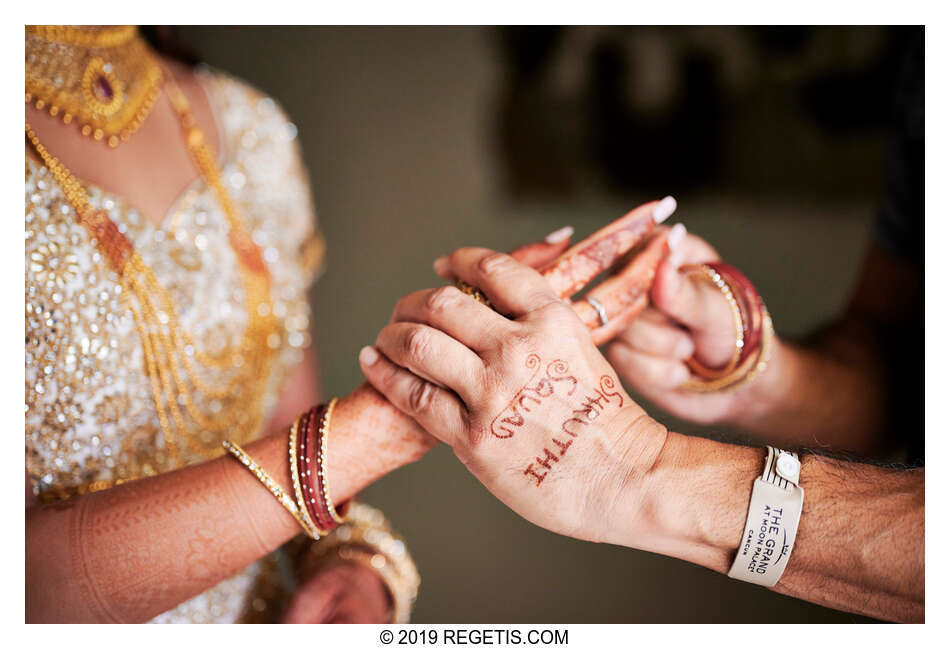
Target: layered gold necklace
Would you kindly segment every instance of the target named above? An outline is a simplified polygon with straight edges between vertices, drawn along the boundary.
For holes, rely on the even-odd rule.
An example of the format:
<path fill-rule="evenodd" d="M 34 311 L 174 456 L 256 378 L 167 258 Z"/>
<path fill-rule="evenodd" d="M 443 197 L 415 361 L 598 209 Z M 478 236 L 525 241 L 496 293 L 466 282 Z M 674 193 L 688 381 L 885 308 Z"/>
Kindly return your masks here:
<path fill-rule="evenodd" d="M 161 90 L 162 69 L 134 26 L 96 27 L 56 26 L 26 26 L 26 101 L 69 124 L 76 122 L 83 134 L 114 147 L 131 137 L 146 119 Z"/>
<path fill-rule="evenodd" d="M 179 120 L 187 149 L 202 177 L 213 190 L 227 220 L 229 241 L 237 261 L 244 292 L 247 323 L 238 345 L 214 354 L 203 351 L 182 327 L 173 300 L 127 238 L 104 210 L 93 208 L 87 188 L 40 141 L 27 120 L 26 137 L 62 189 L 78 220 L 87 230 L 118 278 L 142 341 L 144 358 L 161 429 L 172 466 L 186 464 L 182 446 L 203 458 L 221 454 L 220 440 L 225 436 L 246 441 L 261 428 L 263 389 L 280 342 L 271 300 L 271 281 L 267 266 L 222 183 L 217 162 L 193 116 L 187 99 L 170 74 L 165 74 L 134 27 L 89 28 L 65 27 L 27 27 L 27 97 L 38 108 L 78 120 L 87 134 L 116 146 L 129 137 L 145 119 L 163 85 Z M 112 112 L 104 111 L 97 101 L 117 101 Z M 115 481 L 91 486 L 87 491 L 114 485 Z M 204 396 L 204 409 L 192 397 L 198 394 Z M 55 85 L 59 90 L 46 92 Z"/>

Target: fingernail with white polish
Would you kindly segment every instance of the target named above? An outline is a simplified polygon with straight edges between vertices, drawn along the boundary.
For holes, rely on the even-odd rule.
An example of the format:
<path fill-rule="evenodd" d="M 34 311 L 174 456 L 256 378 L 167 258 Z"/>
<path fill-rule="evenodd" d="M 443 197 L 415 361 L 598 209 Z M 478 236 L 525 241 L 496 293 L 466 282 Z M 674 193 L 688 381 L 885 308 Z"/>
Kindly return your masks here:
<path fill-rule="evenodd" d="M 571 226 L 565 226 L 547 235 L 544 240 L 549 244 L 553 244 L 561 242 L 571 237 L 574 232 L 574 228 Z"/>
<path fill-rule="evenodd" d="M 433 261 L 433 268 L 436 273 L 440 275 L 444 273 L 448 269 L 449 261 L 448 256 L 442 256 Z"/>
<path fill-rule="evenodd" d="M 673 269 L 678 270 L 683 264 L 684 260 L 682 252 L 679 250 L 673 250 L 668 257 L 668 262 Z"/>
<path fill-rule="evenodd" d="M 678 204 L 672 196 L 668 196 L 663 199 L 654 207 L 653 216 L 655 223 L 661 223 L 674 213 Z"/>
<path fill-rule="evenodd" d="M 683 240 L 685 237 L 687 232 L 685 227 L 682 223 L 678 223 L 673 226 L 669 232 L 667 240 L 670 250 L 675 250 Z"/>
<path fill-rule="evenodd" d="M 368 346 L 364 346 L 359 353 L 359 360 L 362 365 L 367 366 L 371 366 L 376 363 L 379 358 L 378 352 L 372 347 Z"/>
<path fill-rule="evenodd" d="M 670 251 L 668 262 L 673 268 L 678 270 L 683 263 L 683 253 L 680 247 L 682 242 L 686 235 L 686 228 L 680 223 L 678 223 L 671 228 L 668 235 L 667 242 Z"/>

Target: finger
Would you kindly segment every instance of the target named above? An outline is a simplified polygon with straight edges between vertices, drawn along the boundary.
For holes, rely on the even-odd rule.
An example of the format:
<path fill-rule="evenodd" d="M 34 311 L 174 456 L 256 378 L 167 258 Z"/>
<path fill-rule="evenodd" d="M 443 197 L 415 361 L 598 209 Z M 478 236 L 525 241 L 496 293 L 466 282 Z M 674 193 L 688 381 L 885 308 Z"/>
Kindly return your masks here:
<path fill-rule="evenodd" d="M 685 360 L 691 357 L 694 351 L 694 344 L 688 333 L 668 320 L 664 323 L 659 323 L 649 319 L 640 317 L 635 319 L 622 333 L 618 338 L 628 344 L 636 351 L 645 353 L 653 356 L 664 357 L 679 360 Z"/>
<path fill-rule="evenodd" d="M 467 411 L 457 396 L 438 386 L 397 365 L 371 347 L 364 347 L 361 351 L 359 357 L 361 368 L 368 382 L 388 400 L 396 408 L 412 418 L 435 438 L 450 445 L 467 429 Z"/>
<path fill-rule="evenodd" d="M 691 277 L 680 271 L 675 271 L 669 263 L 663 262 L 658 269 L 656 280 L 651 291 L 651 299 L 659 311 L 696 333 L 711 331 L 717 331 L 725 326 L 731 328 L 733 317 L 731 307 L 716 287 L 698 278 Z"/>
<path fill-rule="evenodd" d="M 463 293 L 453 286 L 445 286 L 440 288 L 416 291 L 398 301 L 393 312 L 391 322 L 410 322 L 428 325 L 440 330 L 475 351 L 483 351 L 487 346 L 486 341 L 512 329 L 515 325 L 492 309 Z"/>
<path fill-rule="evenodd" d="M 656 201 L 639 206 L 621 218 L 598 231 L 569 249 L 549 265 L 542 269 L 541 273 L 559 297 L 570 297 L 625 254 L 651 232 L 657 223 L 667 218 L 675 210 L 676 202 L 671 196 L 660 201 Z"/>
<path fill-rule="evenodd" d="M 670 254 L 659 264 L 651 291 L 651 297 L 658 310 L 680 323 L 694 330 L 704 329 L 712 316 L 714 322 L 725 313 L 728 318 L 728 306 L 721 299 L 722 305 L 708 298 L 715 297 L 716 291 L 706 283 L 692 278 L 679 270 L 683 257 L 682 242 L 686 233 L 685 228 L 678 224 L 670 232 L 669 238 L 672 242 Z"/>
<path fill-rule="evenodd" d="M 479 396 L 473 392 L 473 387 L 480 384 L 484 367 L 480 357 L 470 349 L 440 330 L 422 324 L 398 322 L 386 326 L 379 332 L 375 346 L 394 363 L 437 385 L 454 391 L 470 404 Z"/>
<path fill-rule="evenodd" d="M 517 247 L 509 253 L 515 259 L 536 269 L 540 268 L 549 264 L 570 247 L 570 240 L 574 230 L 572 226 L 565 226 L 547 235 L 543 241 L 530 243 Z M 433 267 L 436 273 L 445 279 L 454 279 L 448 269 L 448 256 L 442 256 L 435 260 Z"/>
<path fill-rule="evenodd" d="M 628 265 L 619 272 L 591 290 L 585 298 L 574 303 L 573 308 L 580 318 L 588 328 L 596 332 L 596 339 L 602 341 L 607 340 L 621 332 L 647 304 L 649 291 L 655 277 L 658 264 L 668 254 L 667 236 L 660 235 L 651 238 L 640 253 L 636 255 Z"/>
<path fill-rule="evenodd" d="M 553 302 L 560 300 L 540 274 L 528 266 L 517 261 L 509 255 L 483 248 L 461 248 L 450 254 L 446 264 L 452 276 L 460 279 L 483 291 L 496 309 L 501 313 L 517 318 Z"/>
<path fill-rule="evenodd" d="M 635 390 L 649 396 L 658 392 L 675 389 L 690 377 L 690 372 L 682 361 L 654 356 L 635 350 L 628 343 L 616 341 L 607 347 L 606 357 L 620 375 L 624 377 Z"/>
<path fill-rule="evenodd" d="M 677 268 L 685 264 L 697 264 L 721 260 L 720 254 L 708 242 L 697 236 L 687 232 L 685 226 L 679 223 L 670 228 L 662 228 L 667 230 L 672 243 L 676 242 L 671 249 L 671 263 Z"/>
<path fill-rule="evenodd" d="M 543 241 L 530 243 L 514 249 L 509 253 L 513 258 L 536 269 L 541 268 L 549 264 L 570 247 L 570 240 L 574 231 L 572 226 L 565 226 L 549 234 Z"/>
<path fill-rule="evenodd" d="M 648 298 L 644 295 L 633 304 L 626 309 L 609 320 L 605 325 L 598 327 L 591 332 L 591 337 L 595 345 L 599 346 L 613 339 L 634 321 L 642 310 L 648 305 Z"/>

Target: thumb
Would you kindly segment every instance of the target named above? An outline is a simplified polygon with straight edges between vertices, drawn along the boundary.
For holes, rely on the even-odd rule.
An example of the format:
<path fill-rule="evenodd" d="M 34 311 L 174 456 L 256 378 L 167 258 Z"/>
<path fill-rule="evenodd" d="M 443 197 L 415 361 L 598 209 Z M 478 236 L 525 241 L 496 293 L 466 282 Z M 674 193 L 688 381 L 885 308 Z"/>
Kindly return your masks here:
<path fill-rule="evenodd" d="M 686 227 L 677 222 L 670 230 L 667 236 L 667 244 L 670 252 L 657 268 L 657 273 L 651 291 L 651 298 L 658 310 L 679 323 L 691 329 L 702 329 L 706 318 L 698 291 L 699 287 L 687 277 L 680 273 L 679 269 L 683 262 L 682 245 L 686 235 Z"/>
<path fill-rule="evenodd" d="M 732 308 L 717 288 L 710 283 L 683 273 L 680 269 L 683 262 L 683 241 L 686 235 L 686 229 L 679 224 L 671 228 L 668 238 L 670 253 L 659 266 L 651 292 L 652 301 L 658 310 L 688 329 L 692 335 L 697 359 L 710 367 L 719 367 L 728 361 L 735 348 L 736 331 L 735 316 Z"/>

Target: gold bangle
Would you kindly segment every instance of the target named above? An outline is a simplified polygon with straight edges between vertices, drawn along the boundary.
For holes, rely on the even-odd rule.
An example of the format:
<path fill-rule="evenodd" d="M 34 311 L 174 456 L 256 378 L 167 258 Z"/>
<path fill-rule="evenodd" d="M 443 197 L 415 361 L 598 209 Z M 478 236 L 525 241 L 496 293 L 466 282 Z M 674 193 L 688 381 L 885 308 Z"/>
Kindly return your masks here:
<path fill-rule="evenodd" d="M 321 443 L 319 472 L 322 479 L 323 493 L 327 509 L 336 523 L 341 524 L 345 521 L 337 511 L 330 496 L 330 490 L 328 476 L 327 463 L 328 441 L 330 431 L 332 416 L 336 405 L 339 399 L 335 396 L 329 403 L 321 423 L 319 434 Z"/>
<path fill-rule="evenodd" d="M 710 368 L 702 364 L 693 356 L 685 362 L 693 373 L 708 380 L 718 380 L 731 375 L 739 364 L 745 342 L 744 335 L 742 313 L 731 287 L 724 277 L 715 270 L 705 264 L 688 266 L 684 268 L 687 277 L 696 277 L 714 285 L 721 293 L 732 310 L 735 328 L 735 342 L 732 355 L 728 363 L 720 368 Z"/>
<path fill-rule="evenodd" d="M 305 505 L 299 474 L 300 467 L 297 461 L 297 442 L 299 431 L 300 418 L 299 416 L 290 429 L 289 438 L 289 456 L 291 477 L 297 508 L 300 513 L 307 535 L 314 539 L 322 537 L 325 533 L 313 522 Z"/>
<path fill-rule="evenodd" d="M 229 440 L 225 440 L 221 443 L 227 450 L 232 455 L 254 475 L 272 494 L 278 501 L 294 518 L 309 535 L 309 532 L 293 499 L 237 444 Z"/>
<path fill-rule="evenodd" d="M 704 381 L 696 379 L 690 379 L 679 386 L 685 390 L 698 393 L 721 392 L 733 391 L 749 383 L 764 371 L 771 356 L 775 335 L 773 323 L 767 310 L 763 305 L 762 310 L 762 339 L 759 351 L 748 358 L 730 374 L 712 381 Z"/>

